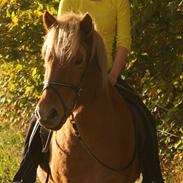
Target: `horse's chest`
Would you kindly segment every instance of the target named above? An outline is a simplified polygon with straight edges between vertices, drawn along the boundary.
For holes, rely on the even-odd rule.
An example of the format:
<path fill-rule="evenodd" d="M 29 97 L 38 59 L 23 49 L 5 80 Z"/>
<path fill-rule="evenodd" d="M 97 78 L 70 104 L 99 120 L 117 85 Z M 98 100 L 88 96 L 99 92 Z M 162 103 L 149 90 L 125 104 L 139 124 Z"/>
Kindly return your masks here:
<path fill-rule="evenodd" d="M 59 139 L 55 133 L 52 139 L 51 160 L 50 164 L 51 172 L 53 178 L 53 182 L 56 183 L 95 183 L 108 182 L 109 176 L 106 175 L 110 172 L 107 171 L 92 158 L 82 146 L 80 141 L 74 136 L 75 135 L 70 132 L 67 133 L 63 131 L 63 133 L 59 134 Z M 106 181 L 103 180 L 106 179 Z"/>

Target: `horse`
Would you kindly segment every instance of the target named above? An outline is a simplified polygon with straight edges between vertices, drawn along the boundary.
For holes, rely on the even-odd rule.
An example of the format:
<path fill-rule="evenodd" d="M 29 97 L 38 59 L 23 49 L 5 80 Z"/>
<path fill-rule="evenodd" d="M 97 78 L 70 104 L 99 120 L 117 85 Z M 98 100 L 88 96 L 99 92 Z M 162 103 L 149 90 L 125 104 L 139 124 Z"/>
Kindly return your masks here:
<path fill-rule="evenodd" d="M 43 15 L 44 26 L 47 32 L 42 49 L 42 54 L 45 64 L 44 86 L 42 94 L 36 108 L 36 114 L 39 118 L 40 125 L 53 131 L 48 148 L 49 152 L 49 175 L 40 165 L 37 171 L 38 177 L 42 183 L 46 180 L 51 183 L 130 183 L 134 182 L 139 178 L 140 172 L 139 160 L 136 149 L 135 129 L 133 120 L 133 115 L 129 105 L 114 86 L 108 81 L 107 58 L 104 42 L 96 27 L 94 22 L 89 14 L 80 15 L 72 13 L 68 13 L 60 17 L 56 18 L 47 12 Z"/>

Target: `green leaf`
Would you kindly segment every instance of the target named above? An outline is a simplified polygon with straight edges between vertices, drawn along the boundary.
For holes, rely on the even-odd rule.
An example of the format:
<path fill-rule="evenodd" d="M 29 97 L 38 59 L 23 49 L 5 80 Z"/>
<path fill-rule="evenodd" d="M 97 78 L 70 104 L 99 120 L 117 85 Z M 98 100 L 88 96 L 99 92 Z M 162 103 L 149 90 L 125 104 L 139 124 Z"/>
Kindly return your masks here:
<path fill-rule="evenodd" d="M 14 10 L 11 15 L 11 18 L 14 25 L 17 25 L 18 23 L 18 17 L 16 16 Z"/>
<path fill-rule="evenodd" d="M 6 4 L 7 0 L 1 0 L 0 4 L 0 8 L 4 8 L 2 7 Z"/>
<path fill-rule="evenodd" d="M 179 140 L 175 145 L 174 143 L 174 148 L 176 149 L 182 144 L 183 146 L 183 140 Z"/>

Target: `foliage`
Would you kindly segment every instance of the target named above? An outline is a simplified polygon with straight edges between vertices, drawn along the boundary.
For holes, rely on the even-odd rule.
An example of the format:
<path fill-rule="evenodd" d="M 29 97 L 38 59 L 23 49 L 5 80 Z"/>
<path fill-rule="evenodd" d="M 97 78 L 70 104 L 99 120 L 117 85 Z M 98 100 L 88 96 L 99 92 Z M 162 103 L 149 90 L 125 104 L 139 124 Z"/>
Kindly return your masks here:
<path fill-rule="evenodd" d="M 154 114 L 157 120 L 158 134 L 160 145 L 160 152 L 163 171 L 167 182 L 169 178 L 178 182 L 181 180 L 181 173 L 183 166 L 180 162 L 183 160 L 183 126 L 183 49 L 183 9 L 181 4 L 181 0 L 131 0 L 132 18 L 132 27 L 133 43 L 132 48 L 126 68 L 123 72 L 124 76 L 128 81 L 142 97 L 145 103 Z M 4 153 L 3 144 L 9 148 L 11 143 L 23 142 L 21 138 L 16 132 L 13 136 L 14 131 L 12 129 L 15 127 L 21 128 L 20 133 L 24 132 L 30 117 L 34 110 L 35 104 L 39 97 L 42 88 L 43 70 L 43 62 L 40 56 L 41 45 L 43 41 L 44 31 L 42 27 L 42 14 L 46 9 L 56 15 L 58 6 L 59 0 L 54 0 L 50 1 L 44 0 L 38 0 L 32 1 L 24 0 L 20 1 L 16 0 L 2 0 L 0 3 L 0 41 L 2 44 L 0 46 L 0 85 L 2 86 L 0 92 L 0 118 L 6 126 L 10 127 L 10 130 L 3 132 L 5 128 L 0 127 L 0 138 L 2 139 L 0 145 L 0 155 Z M 0 166 L 11 166 L 6 159 Z M 11 134 L 10 138 L 6 138 L 5 132 Z M 19 137 L 17 141 L 12 141 L 15 137 Z M 0 167 L 0 181 L 2 170 Z"/>
<path fill-rule="evenodd" d="M 3 183 L 7 183 L 11 182 L 14 175 L 18 167 L 19 159 L 20 155 L 20 151 L 16 149 L 21 149 L 21 148 L 23 144 L 23 137 L 15 127 L 13 128 L 9 128 L 9 126 L 4 124 L 7 124 L 2 122 L 4 121 L 1 121 L 0 128 L 0 140 L 1 138 L 0 145 L 0 182 Z"/>
<path fill-rule="evenodd" d="M 37 0 L 33 1 L 23 0 L 25 1 L 12 0 L 8 1 L 4 0 L 0 2 L 0 75 L 0 83 L 1 87 L 0 94 L 0 117 L 2 126 L 0 126 L 0 182 L 11 182 L 13 176 L 18 167 L 20 156 L 20 151 L 23 144 L 23 139 L 21 134 L 24 134 L 25 130 L 29 121 L 30 117 L 33 112 L 36 102 L 42 89 L 42 84 L 41 86 L 42 79 L 43 63 L 40 57 L 40 51 L 44 33 L 42 26 L 42 15 L 45 10 L 48 10 L 54 14 L 56 14 L 56 8 L 58 5 L 58 1 L 47 2 L 46 0 L 42 1 Z"/>
<path fill-rule="evenodd" d="M 55 14 L 56 12 L 54 6 L 58 6 L 58 1 L 47 3 L 47 1 L 16 1 L 12 0 L 12 1 L 5 3 L 0 13 L 0 17 L 1 21 L 0 26 L 1 31 L 0 38 L 0 42 L 2 43 L 0 47 L 0 61 L 1 59 L 0 76 L 1 80 L 0 81 L 1 86 L 3 86 L 0 92 L 0 105 L 2 110 L 0 115 L 5 119 L 9 119 L 15 123 L 19 121 L 25 120 L 29 119 L 29 116 L 33 109 L 42 87 L 41 83 L 42 79 L 43 62 L 40 57 L 40 51 L 43 40 L 44 31 L 43 31 L 41 18 L 43 13 L 46 9 Z M 7 113 L 7 109 L 12 112 Z"/>
<path fill-rule="evenodd" d="M 158 132 L 160 143 L 160 148 L 162 167 L 166 178 L 173 172 L 170 165 L 175 164 L 176 160 L 183 161 L 183 80 L 183 8 L 180 7 L 181 3 L 181 0 L 142 1 L 134 0 L 132 6 L 132 19 L 133 25 L 132 34 L 134 39 L 133 44 L 132 51 L 130 55 L 130 60 L 127 66 L 127 72 L 125 76 L 141 95 L 145 103 L 154 114 L 157 120 Z M 183 166 L 177 163 L 177 166 L 173 167 L 179 169 L 183 170 Z"/>

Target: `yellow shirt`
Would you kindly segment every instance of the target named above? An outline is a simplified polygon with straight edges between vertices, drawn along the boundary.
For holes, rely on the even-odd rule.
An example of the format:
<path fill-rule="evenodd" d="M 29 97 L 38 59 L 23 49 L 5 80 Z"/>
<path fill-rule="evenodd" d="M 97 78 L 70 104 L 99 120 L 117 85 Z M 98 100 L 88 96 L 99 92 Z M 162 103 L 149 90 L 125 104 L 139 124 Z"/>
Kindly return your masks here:
<path fill-rule="evenodd" d="M 108 67 L 109 69 L 112 65 L 112 49 L 116 38 L 116 48 L 120 47 L 124 47 L 128 49 L 129 51 L 131 42 L 130 25 L 130 14 L 129 1 L 127 0 L 61 0 L 59 8 L 58 15 L 59 16 L 66 12 L 71 11 L 78 13 L 84 13 L 88 12 L 93 18 L 96 24 L 98 30 L 102 36 L 104 40 L 107 52 L 108 62 Z"/>

